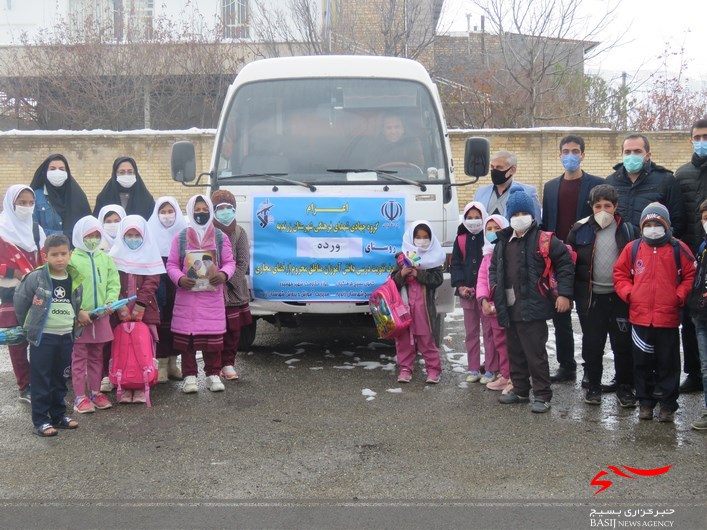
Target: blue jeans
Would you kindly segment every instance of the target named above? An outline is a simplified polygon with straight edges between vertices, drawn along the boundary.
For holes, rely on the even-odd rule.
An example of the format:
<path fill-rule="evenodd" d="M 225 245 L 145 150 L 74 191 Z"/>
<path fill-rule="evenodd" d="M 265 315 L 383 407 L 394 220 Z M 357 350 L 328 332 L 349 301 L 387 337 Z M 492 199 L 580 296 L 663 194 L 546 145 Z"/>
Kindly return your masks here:
<path fill-rule="evenodd" d="M 707 408 L 707 320 L 703 320 L 693 319 L 695 326 L 698 346 L 699 352 L 704 392 L 704 398 L 705 408 Z"/>
<path fill-rule="evenodd" d="M 48 423 L 57 424 L 66 414 L 65 398 L 68 391 L 64 374 L 70 365 L 73 342 L 72 333 L 61 335 L 44 334 L 38 346 L 30 345 L 30 368 L 32 421 L 35 427 Z"/>

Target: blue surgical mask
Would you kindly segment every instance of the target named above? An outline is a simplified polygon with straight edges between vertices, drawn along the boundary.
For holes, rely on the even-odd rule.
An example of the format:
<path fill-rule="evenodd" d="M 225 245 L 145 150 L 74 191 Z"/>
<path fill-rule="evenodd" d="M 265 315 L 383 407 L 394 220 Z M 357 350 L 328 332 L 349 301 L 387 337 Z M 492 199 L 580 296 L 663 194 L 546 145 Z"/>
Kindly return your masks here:
<path fill-rule="evenodd" d="M 581 160 L 580 156 L 573 154 L 567 154 L 561 156 L 561 160 L 562 164 L 566 171 L 573 172 L 580 168 Z"/>
<path fill-rule="evenodd" d="M 697 156 L 701 158 L 707 156 L 707 141 L 694 141 L 694 151 Z"/>
<path fill-rule="evenodd" d="M 644 164 L 644 157 L 640 155 L 630 154 L 632 155 L 625 155 L 623 158 L 623 163 L 624 167 L 628 173 L 634 174 L 639 172 L 642 168 Z"/>
<path fill-rule="evenodd" d="M 124 240 L 127 246 L 132 250 L 136 250 L 142 246 L 143 242 L 143 238 L 139 237 L 137 238 L 124 238 Z"/>
<path fill-rule="evenodd" d="M 486 232 L 485 235 L 486 240 L 490 243 L 494 243 L 497 241 L 497 237 L 498 237 L 496 232 Z"/>
<path fill-rule="evenodd" d="M 236 213 L 235 209 L 231 208 L 225 208 L 216 211 L 215 214 L 216 219 L 223 225 L 228 226 L 233 222 Z"/>

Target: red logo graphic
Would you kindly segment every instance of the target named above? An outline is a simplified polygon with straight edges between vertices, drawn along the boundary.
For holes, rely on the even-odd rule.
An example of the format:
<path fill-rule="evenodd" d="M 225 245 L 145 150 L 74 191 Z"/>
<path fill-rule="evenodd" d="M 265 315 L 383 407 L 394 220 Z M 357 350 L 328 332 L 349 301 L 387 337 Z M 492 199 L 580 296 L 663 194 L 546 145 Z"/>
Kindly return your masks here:
<path fill-rule="evenodd" d="M 650 469 L 644 469 L 634 468 L 623 465 L 620 465 L 623 469 L 638 476 L 654 476 L 664 474 L 668 472 L 673 465 Z M 608 471 L 602 470 L 595 475 L 590 483 L 591 486 L 596 486 L 600 488 L 594 493 L 594 496 L 612 486 L 612 481 L 606 479 L 600 480 L 603 476 L 610 475 Z M 607 466 L 607 469 L 611 471 L 618 476 L 634 480 L 636 477 L 627 474 L 616 466 Z"/>

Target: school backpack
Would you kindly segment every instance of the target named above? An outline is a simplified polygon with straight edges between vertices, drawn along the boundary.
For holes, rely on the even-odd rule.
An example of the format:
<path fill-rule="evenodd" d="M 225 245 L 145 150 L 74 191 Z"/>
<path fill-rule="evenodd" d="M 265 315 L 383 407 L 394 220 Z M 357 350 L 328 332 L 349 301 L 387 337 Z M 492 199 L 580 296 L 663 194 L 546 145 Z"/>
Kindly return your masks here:
<path fill-rule="evenodd" d="M 559 295 L 557 280 L 553 264 L 549 255 L 550 249 L 550 243 L 554 232 L 539 231 L 538 248 L 538 252 L 545 262 L 545 268 L 541 276 L 538 281 L 538 289 L 543 296 L 555 302 Z M 577 258 L 577 254 L 570 245 L 564 244 L 572 259 L 573 264 L 576 264 Z"/>
<path fill-rule="evenodd" d="M 369 299 L 369 306 L 380 338 L 385 339 L 389 339 L 397 337 L 403 334 L 409 327 L 412 321 L 412 317 L 393 279 L 390 276 L 385 282 L 374 290 Z"/>
<path fill-rule="evenodd" d="M 144 389 L 147 407 L 151 407 L 150 388 L 157 383 L 157 362 L 155 355 L 153 338 L 147 325 L 142 322 L 122 322 L 114 330 L 114 337 L 109 368 L 109 379 L 117 388 L 117 394 L 119 402 L 122 397 L 123 390 L 139 390 Z"/>

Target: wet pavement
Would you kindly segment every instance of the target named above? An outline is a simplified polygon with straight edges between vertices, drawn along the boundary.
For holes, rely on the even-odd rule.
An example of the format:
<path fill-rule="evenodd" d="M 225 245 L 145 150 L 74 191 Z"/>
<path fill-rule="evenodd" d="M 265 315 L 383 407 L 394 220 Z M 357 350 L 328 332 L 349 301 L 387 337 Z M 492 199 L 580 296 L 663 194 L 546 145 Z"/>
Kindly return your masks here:
<path fill-rule="evenodd" d="M 688 426 L 702 411 L 702 394 L 682 395 L 674 424 L 638 421 L 636 409 L 620 409 L 613 394 L 605 394 L 601 406 L 584 405 L 579 382 L 554 385 L 553 407 L 548 414 L 531 414 L 528 405 L 499 405 L 498 393 L 464 381 L 462 316 L 460 312 L 447 316 L 447 331 L 442 351 L 444 371 L 440 385 L 425 385 L 422 370 L 417 370 L 410 385 L 396 384 L 393 346 L 377 340 L 371 328 L 339 328 L 278 329 L 261 322 L 252 352 L 239 354 L 240 382 L 227 384 L 225 393 L 209 393 L 201 376 L 199 394 L 183 395 L 177 382 L 156 386 L 151 410 L 142 405 L 124 405 L 78 417 L 80 428 L 47 440 L 32 436 L 28 406 L 19 401 L 5 348 L 0 356 L 0 500 L 19 501 L 113 499 L 197 501 L 267 499 L 358 501 L 384 499 L 427 501 L 461 500 L 528 501 L 641 501 L 650 500 L 703 502 L 707 437 Z M 617 476 L 607 465 L 647 469 L 671 465 L 669 472 L 656 476 Z M 614 484 L 594 498 L 597 488 L 589 483 L 603 469 Z M 611 377 L 611 359 L 606 358 L 605 380 Z M 551 369 L 557 368 L 551 343 Z"/>

